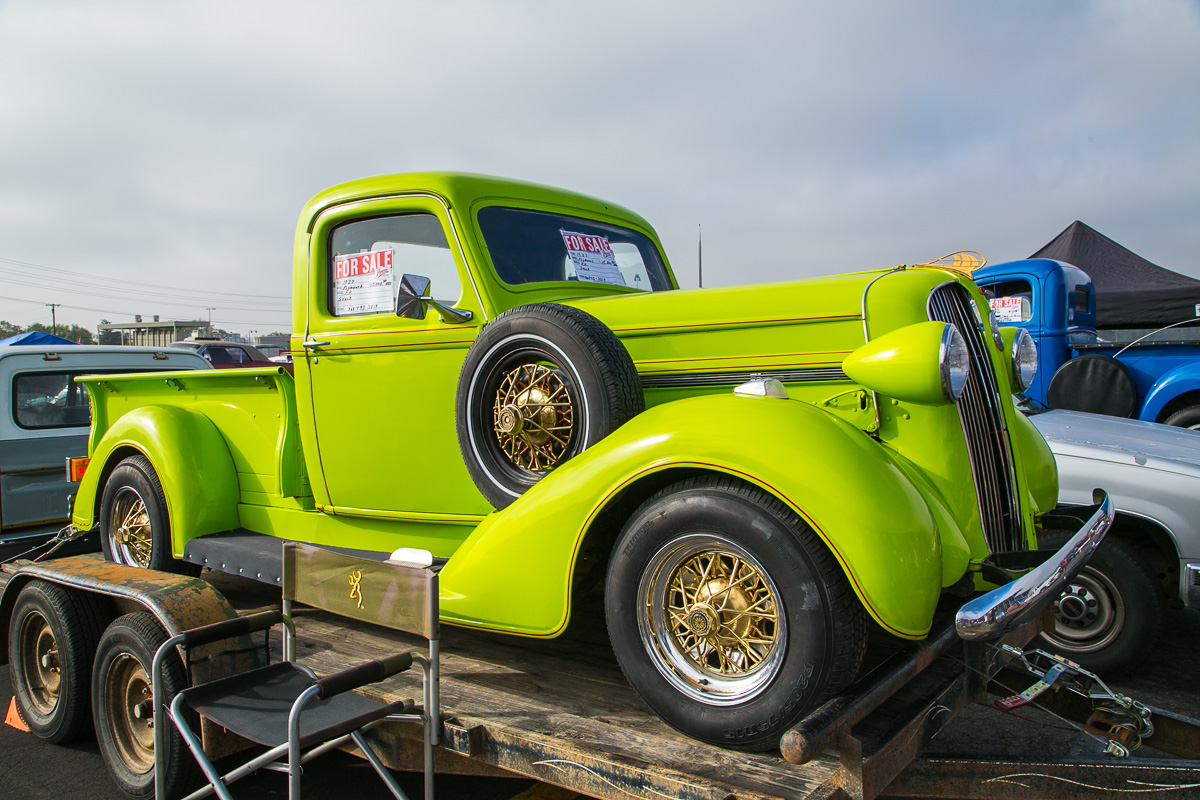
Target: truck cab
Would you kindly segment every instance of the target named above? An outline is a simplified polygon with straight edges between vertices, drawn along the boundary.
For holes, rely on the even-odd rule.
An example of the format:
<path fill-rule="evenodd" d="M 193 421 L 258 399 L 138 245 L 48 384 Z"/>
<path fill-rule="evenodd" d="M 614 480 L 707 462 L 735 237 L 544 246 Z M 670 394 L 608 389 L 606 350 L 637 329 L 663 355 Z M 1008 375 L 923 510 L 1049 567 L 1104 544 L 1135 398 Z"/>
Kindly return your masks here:
<path fill-rule="evenodd" d="M 1129 344 L 1105 341 L 1097 332 L 1096 297 L 1093 281 L 1084 271 L 1068 263 L 1047 259 L 1025 259 L 978 269 L 972 277 L 983 290 L 999 325 L 1025 329 L 1032 337 L 1038 353 L 1038 372 L 1025 394 L 1050 407 L 1127 417 L 1200 430 L 1200 343 L 1168 339 L 1160 331 Z"/>

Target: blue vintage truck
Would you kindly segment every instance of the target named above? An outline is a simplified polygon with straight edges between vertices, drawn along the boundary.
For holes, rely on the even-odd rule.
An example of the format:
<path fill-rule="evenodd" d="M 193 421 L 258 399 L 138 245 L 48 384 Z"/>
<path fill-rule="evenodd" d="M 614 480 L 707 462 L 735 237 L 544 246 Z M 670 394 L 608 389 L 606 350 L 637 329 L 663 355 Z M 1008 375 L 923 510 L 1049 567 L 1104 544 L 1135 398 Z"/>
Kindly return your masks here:
<path fill-rule="evenodd" d="M 1037 346 L 1039 370 L 1026 395 L 1052 407 L 1127 417 L 1200 430 L 1200 341 L 1165 338 L 1161 332 L 1131 344 L 1104 341 L 1096 332 L 1096 299 L 1093 281 L 1087 273 L 1073 265 L 1051 259 L 1035 258 L 1003 263 L 975 270 L 973 278 L 983 288 L 999 324 L 1027 329 Z"/>

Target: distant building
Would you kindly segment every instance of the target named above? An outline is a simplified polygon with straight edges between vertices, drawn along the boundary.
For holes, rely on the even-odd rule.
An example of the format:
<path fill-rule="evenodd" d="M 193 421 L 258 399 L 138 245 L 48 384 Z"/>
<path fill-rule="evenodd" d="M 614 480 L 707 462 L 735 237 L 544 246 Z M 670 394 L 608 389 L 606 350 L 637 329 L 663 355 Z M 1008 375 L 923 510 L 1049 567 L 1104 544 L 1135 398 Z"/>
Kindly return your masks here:
<path fill-rule="evenodd" d="M 139 314 L 132 323 L 109 323 L 98 325 L 100 342 L 105 343 L 157 347 L 166 346 L 191 336 L 201 334 L 208 329 L 208 323 L 204 320 L 176 320 L 160 321 L 159 315 L 154 315 L 153 321 L 143 321 Z"/>

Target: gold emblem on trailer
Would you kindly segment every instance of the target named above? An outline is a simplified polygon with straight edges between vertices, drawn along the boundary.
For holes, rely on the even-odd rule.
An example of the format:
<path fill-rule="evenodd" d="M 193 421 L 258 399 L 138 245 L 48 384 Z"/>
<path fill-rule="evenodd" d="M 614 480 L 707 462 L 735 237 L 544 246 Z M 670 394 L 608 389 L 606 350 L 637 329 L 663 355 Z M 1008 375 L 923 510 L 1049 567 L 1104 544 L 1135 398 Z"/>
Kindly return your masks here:
<path fill-rule="evenodd" d="M 361 579 L 362 575 L 361 570 L 353 572 L 349 575 L 350 594 L 349 595 L 350 599 L 356 600 L 356 609 L 364 609 L 363 598 L 361 591 Z"/>

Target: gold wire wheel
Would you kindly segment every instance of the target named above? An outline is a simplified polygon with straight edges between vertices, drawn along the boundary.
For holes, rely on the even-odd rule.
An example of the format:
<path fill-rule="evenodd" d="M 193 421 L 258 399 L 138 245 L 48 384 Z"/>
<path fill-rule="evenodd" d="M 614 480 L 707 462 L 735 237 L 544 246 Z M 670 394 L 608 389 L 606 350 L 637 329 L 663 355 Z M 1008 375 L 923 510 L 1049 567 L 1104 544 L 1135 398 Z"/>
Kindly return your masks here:
<path fill-rule="evenodd" d="M 21 657 L 19 666 L 32 708 L 39 715 L 48 716 L 53 713 L 58 703 L 61 678 L 56 638 L 48 622 L 42 614 L 35 611 L 25 616 L 20 627 L 20 651 Z"/>
<path fill-rule="evenodd" d="M 110 712 L 107 716 L 114 742 L 122 760 L 131 771 L 137 774 L 145 774 L 154 767 L 154 739 L 151 683 L 144 667 L 138 659 L 124 652 L 110 664 L 104 677 L 103 686 L 106 707 Z"/>
<path fill-rule="evenodd" d="M 786 624 L 781 615 L 778 591 L 765 569 L 736 543 L 717 535 L 691 534 L 667 545 L 652 558 L 640 594 L 639 625 L 653 642 L 652 656 L 661 672 L 682 691 L 711 704 L 741 702 L 763 690 L 779 671 L 786 645 Z"/>
<path fill-rule="evenodd" d="M 118 561 L 125 564 L 144 568 L 149 567 L 153 544 L 153 533 L 146 504 L 133 488 L 126 486 L 121 489 L 113 503 L 109 524 L 109 533 L 111 550 Z"/>
<path fill-rule="evenodd" d="M 523 364 L 505 374 L 496 392 L 493 408 L 494 431 L 502 451 L 511 464 L 519 468 L 537 472 L 548 471 L 563 461 L 570 445 L 574 427 L 574 404 L 568 388 L 555 370 L 540 364 Z"/>

